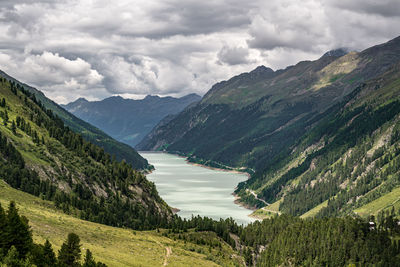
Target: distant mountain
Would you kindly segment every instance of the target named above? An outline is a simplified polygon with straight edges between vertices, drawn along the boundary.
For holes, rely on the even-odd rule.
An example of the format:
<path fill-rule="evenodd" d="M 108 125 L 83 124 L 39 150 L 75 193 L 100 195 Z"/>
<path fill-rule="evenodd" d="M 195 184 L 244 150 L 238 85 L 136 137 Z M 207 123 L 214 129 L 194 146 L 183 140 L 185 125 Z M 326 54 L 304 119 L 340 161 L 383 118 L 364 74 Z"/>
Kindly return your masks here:
<path fill-rule="evenodd" d="M 398 197 L 400 185 L 399 174 L 399 144 L 400 89 L 399 85 L 400 65 L 400 36 L 386 43 L 372 47 L 361 52 L 331 51 L 314 61 L 304 61 L 283 70 L 274 71 L 262 66 L 251 72 L 242 74 L 214 85 L 198 104 L 186 109 L 175 117 L 155 128 L 136 148 L 144 150 L 164 150 L 188 156 L 191 161 L 218 167 L 230 166 L 249 169 L 253 174 L 248 181 L 240 184 L 236 192 L 243 202 L 260 207 L 270 203 L 275 203 L 273 212 L 283 212 L 295 215 L 316 216 L 344 215 L 359 209 L 360 214 L 367 214 L 365 205 L 377 200 L 369 209 L 373 209 L 375 215 L 379 210 L 390 207 L 390 197 L 385 199 L 387 193 Z"/>
<path fill-rule="evenodd" d="M 75 101 L 63 106 L 67 110 L 83 120 L 88 122 L 99 128 L 116 139 L 129 145 L 134 146 L 145 136 L 149 133 L 154 126 L 162 120 L 165 116 L 177 114 L 189 105 L 195 102 L 200 101 L 201 97 L 195 94 L 190 94 L 180 98 L 152 96 L 150 94 L 141 100 L 125 99 L 118 96 L 107 98 L 101 101 L 87 101 L 86 99 L 80 98 Z"/>
<path fill-rule="evenodd" d="M 17 80 L 0 70 L 0 76 L 14 82 L 34 94 L 37 99 L 48 109 L 49 109 L 55 114 L 62 119 L 64 123 L 74 131 L 80 133 L 87 140 L 104 148 L 105 151 L 116 156 L 117 161 L 123 159 L 137 169 L 146 169 L 149 165 L 146 159 L 142 158 L 133 148 L 125 144 L 115 140 L 97 128 L 71 114 L 54 102 L 46 97 L 43 93 L 35 88 L 21 82 Z"/>

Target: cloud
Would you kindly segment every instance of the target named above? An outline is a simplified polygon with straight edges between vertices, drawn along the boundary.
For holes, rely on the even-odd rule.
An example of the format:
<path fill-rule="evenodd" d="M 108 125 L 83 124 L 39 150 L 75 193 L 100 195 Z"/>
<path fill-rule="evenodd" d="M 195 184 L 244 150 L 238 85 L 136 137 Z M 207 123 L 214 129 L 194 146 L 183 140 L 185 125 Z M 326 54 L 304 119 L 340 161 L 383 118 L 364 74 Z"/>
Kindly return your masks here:
<path fill-rule="evenodd" d="M 372 0 L 362 0 L 342 1 L 328 0 L 327 2 L 329 6 L 335 7 L 340 10 L 348 10 L 357 13 L 361 13 L 385 17 L 400 17 L 400 2 L 396 0 L 378 0 L 380 1 Z"/>
<path fill-rule="evenodd" d="M 0 65 L 5 67 L 11 76 L 16 76 L 23 77 L 22 81 L 33 84 L 43 89 L 48 93 L 55 95 L 67 91 L 71 94 L 84 92 L 94 88 L 99 88 L 103 87 L 102 84 L 103 76 L 93 69 L 89 63 L 80 58 L 72 60 L 63 57 L 56 53 L 55 54 L 46 51 L 39 55 L 29 55 L 25 57 L 18 58 L 14 58 L 8 54 L 0 53 Z M 67 99 L 65 96 L 61 99 Z"/>
<path fill-rule="evenodd" d="M 247 72 L 262 64 L 277 69 L 307 59 L 316 59 L 328 50 L 339 47 L 360 49 L 389 40 L 398 34 L 397 26 L 400 22 L 398 1 L 392 0 L 373 1 L 367 0 L 334 1 L 312 0 L 297 1 L 293 0 L 248 1 L 234 0 L 197 1 L 159 0 L 150 1 L 140 0 L 122 0 L 115 2 L 104 0 L 83 1 L 69 0 L 2 0 L 0 4 L 0 68 L 18 79 L 37 87 L 54 100 L 65 103 L 80 97 L 99 99 L 116 94 L 133 97 L 151 94 L 181 96 L 192 92 L 203 94 L 216 82 L 227 79 L 242 72 Z"/>
<path fill-rule="evenodd" d="M 249 30 L 251 37 L 248 41 L 249 47 L 267 50 L 271 50 L 277 48 L 299 49 L 305 51 L 319 51 L 319 46 L 327 44 L 329 35 L 329 29 L 326 25 L 326 19 L 324 15 L 324 10 L 320 2 L 311 0 L 306 0 L 301 2 L 297 1 L 269 1 L 268 5 L 264 6 L 262 12 L 254 14 L 254 18 L 250 26 Z"/>
<path fill-rule="evenodd" d="M 224 46 L 218 53 L 218 57 L 219 61 L 230 65 L 245 64 L 250 62 L 249 57 L 249 52 L 247 48 L 241 47 L 232 47 Z"/>

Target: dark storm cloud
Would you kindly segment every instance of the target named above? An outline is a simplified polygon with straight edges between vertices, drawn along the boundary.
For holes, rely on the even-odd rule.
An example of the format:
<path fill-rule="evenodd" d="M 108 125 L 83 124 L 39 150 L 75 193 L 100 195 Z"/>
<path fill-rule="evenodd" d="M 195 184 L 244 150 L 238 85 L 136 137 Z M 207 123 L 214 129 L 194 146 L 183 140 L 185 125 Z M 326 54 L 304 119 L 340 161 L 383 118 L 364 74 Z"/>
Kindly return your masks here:
<path fill-rule="evenodd" d="M 153 13 L 152 16 L 155 21 L 167 22 L 168 26 L 171 29 L 164 32 L 157 33 L 160 35 L 153 34 L 158 37 L 164 37 L 168 35 L 174 35 L 179 34 L 183 35 L 206 34 L 212 33 L 238 27 L 245 27 L 251 23 L 251 19 L 248 13 L 250 9 L 255 7 L 254 4 L 243 1 L 212 1 L 206 2 L 189 0 L 191 1 L 168 1 L 167 5 Z"/>
<path fill-rule="evenodd" d="M 364 13 L 373 15 L 377 15 L 385 17 L 400 17 L 400 1 L 396 0 L 360 0 L 346 1 L 328 0 L 328 4 L 339 9 L 344 9 L 352 11 L 358 13 Z"/>
<path fill-rule="evenodd" d="M 395 37 L 398 33 L 397 27 L 400 23 L 398 1 L 382 1 L 362 0 L 340 1 L 306 0 L 302 1 L 288 0 L 251 1 L 231 0 L 202 1 L 155 0 L 121 0 L 117 1 L 101 0 L 88 1 L 68 0 L 1 0 L 0 5 L 0 68 L 12 75 L 43 90 L 49 97 L 59 102 L 67 102 L 79 97 L 94 99 L 102 98 L 115 94 L 131 97 L 140 97 L 148 94 L 171 95 L 178 96 L 193 92 L 204 94 L 214 83 L 263 64 L 275 68 L 281 68 L 300 60 L 316 58 L 328 50 L 338 47 L 348 47 L 360 49 Z"/>

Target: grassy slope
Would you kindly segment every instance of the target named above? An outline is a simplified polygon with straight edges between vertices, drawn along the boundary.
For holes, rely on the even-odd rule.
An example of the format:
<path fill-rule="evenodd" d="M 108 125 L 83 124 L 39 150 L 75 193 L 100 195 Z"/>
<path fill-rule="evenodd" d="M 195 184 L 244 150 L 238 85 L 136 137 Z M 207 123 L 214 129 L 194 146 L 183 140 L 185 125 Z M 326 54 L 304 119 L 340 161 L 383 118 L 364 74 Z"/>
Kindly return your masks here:
<path fill-rule="evenodd" d="M 35 88 L 18 81 L 0 70 L 0 77 L 4 77 L 10 80 L 12 80 L 24 86 L 24 88 L 35 94 L 36 98 L 41 101 L 46 108 L 51 110 L 59 117 L 63 120 L 66 125 L 76 132 L 81 133 L 84 138 L 93 143 L 103 147 L 106 152 L 116 155 L 117 160 L 125 159 L 129 163 L 136 169 L 145 169 L 149 167 L 147 160 L 143 158 L 131 147 L 115 140 L 102 131 L 86 122 L 78 118 L 64 109 L 48 98 L 41 92 Z"/>
<path fill-rule="evenodd" d="M 8 186 L 4 181 L 0 180 L 0 202 L 3 207 L 7 207 L 9 201 L 15 200 L 20 211 L 20 213 L 28 218 L 32 228 L 35 242 L 42 243 L 48 238 L 57 252 L 69 232 L 74 232 L 80 236 L 83 250 L 90 249 L 97 260 L 105 263 L 110 266 L 162 266 L 166 258 L 166 250 L 168 246 L 173 251 L 167 259 L 168 266 L 217 266 L 219 265 L 206 259 L 211 257 L 215 258 L 224 266 L 234 266 L 229 258 L 234 252 L 229 246 L 223 243 L 221 252 L 214 248 L 210 251 L 208 247 L 171 239 L 163 236 L 155 231 L 133 231 L 128 229 L 116 228 L 81 220 L 57 210 L 52 203 L 14 189 Z M 201 235 L 206 233 L 196 233 Z"/>
<path fill-rule="evenodd" d="M 0 99 L 4 97 L 7 104 L 6 108 L 0 107 L 0 112 L 8 112 L 9 122 L 6 127 L 0 118 L 0 131 L 14 146 L 22 155 L 26 163 L 27 168 L 36 170 L 42 180 L 51 180 L 53 184 L 63 191 L 68 193 L 72 191 L 73 187 L 68 184 L 67 177 L 70 174 L 75 184 L 82 184 L 84 188 L 90 189 L 98 197 L 108 189 L 115 190 L 116 187 L 108 182 L 98 179 L 98 176 L 85 173 L 90 168 L 95 168 L 101 169 L 106 167 L 98 163 L 90 157 L 83 157 L 74 151 L 69 150 L 57 140 L 50 137 L 48 132 L 43 125 L 40 127 L 30 119 L 31 110 L 24 104 L 24 97 L 20 91 L 17 96 L 12 93 L 8 83 L 0 83 Z M 132 188 L 133 193 L 129 198 L 134 202 L 148 204 L 155 204 L 160 212 L 169 217 L 172 213 L 167 204 L 157 196 L 156 198 L 152 197 L 152 193 L 147 180 L 143 180 Z M 18 128 L 15 135 L 11 130 L 12 121 L 15 121 L 17 116 L 24 118 L 26 122 L 30 124 L 32 130 L 38 133 L 39 138 L 43 137 L 45 141 L 45 145 L 41 144 L 35 144 L 30 136 Z"/>
<path fill-rule="evenodd" d="M 379 212 L 383 210 L 390 209 L 393 207 L 397 210 L 400 208 L 400 187 L 399 187 L 393 190 L 389 193 L 363 206 L 355 210 L 356 213 L 363 217 L 370 215 L 368 214 L 372 214 L 376 216 Z"/>
<path fill-rule="evenodd" d="M 400 97 L 400 92 L 398 88 L 400 87 L 400 65 L 398 64 L 379 79 L 373 80 L 366 84 L 366 89 L 359 94 L 356 98 L 348 103 L 348 106 L 355 108 L 365 104 L 368 104 L 377 108 L 387 105 Z M 381 159 L 388 155 L 393 153 L 394 148 L 400 144 L 397 142 L 392 145 L 388 144 L 395 125 L 399 125 L 400 117 L 396 116 L 395 118 L 379 127 L 370 137 L 373 143 L 372 148 L 368 151 L 364 152 L 363 161 L 368 157 L 371 158 L 375 151 L 379 148 L 385 147 L 385 152 L 377 159 Z M 371 214 L 377 214 L 379 211 L 391 208 L 393 205 L 396 210 L 400 207 L 400 187 L 396 186 L 394 189 L 388 192 L 383 191 L 383 195 L 376 199 L 369 202 L 369 203 L 356 206 L 353 210 L 360 216 L 365 217 Z M 377 188 L 358 197 L 361 199 L 368 196 L 375 190 L 379 190 L 386 184 L 397 177 L 399 173 L 389 176 L 387 181 L 380 181 L 379 177 L 379 173 L 387 168 L 397 157 L 391 160 L 377 172 L 376 177 L 378 183 L 382 183 Z M 268 177 L 268 181 L 255 190 L 258 194 L 264 187 L 279 178 L 292 167 L 297 165 L 288 166 L 292 161 L 274 173 L 273 177 Z M 348 149 L 337 161 L 326 168 L 316 175 L 314 182 L 325 178 L 326 171 L 333 168 L 333 166 L 339 162 L 346 162 L 346 158 L 352 153 L 352 149 Z M 314 217 L 321 209 L 327 206 L 329 201 L 325 200 L 301 215 L 302 218 Z M 298 183 L 301 177 L 306 173 L 311 172 L 309 168 L 306 172 L 290 181 L 285 186 L 283 193 L 292 190 Z M 258 217 L 266 218 L 271 215 L 260 209 L 254 212 Z M 347 190 L 353 187 L 366 171 L 364 171 L 353 183 L 347 186 Z M 354 170 L 359 166 L 357 161 L 354 166 Z M 314 149 L 319 145 L 314 143 Z M 374 165 L 372 163 L 367 169 Z M 352 124 L 349 121 L 348 125 Z M 269 206 L 264 208 L 269 209 Z M 306 150 L 310 148 L 303 148 Z"/>

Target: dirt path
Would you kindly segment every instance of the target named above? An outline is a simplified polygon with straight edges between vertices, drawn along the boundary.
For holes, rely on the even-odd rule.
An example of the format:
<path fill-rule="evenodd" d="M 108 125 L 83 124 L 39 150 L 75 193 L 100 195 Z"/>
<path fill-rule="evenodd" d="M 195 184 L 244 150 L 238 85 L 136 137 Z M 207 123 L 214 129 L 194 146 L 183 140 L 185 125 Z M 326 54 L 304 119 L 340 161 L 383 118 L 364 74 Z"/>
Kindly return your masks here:
<path fill-rule="evenodd" d="M 273 210 L 268 209 L 267 207 L 265 207 L 261 208 L 261 209 L 269 212 L 278 214 L 279 216 L 281 213 L 281 212 Z"/>
<path fill-rule="evenodd" d="M 258 198 L 257 194 L 252 190 L 246 189 L 246 191 L 250 192 L 255 198 L 255 199 L 260 201 L 267 205 L 267 206 L 269 205 L 271 205 L 264 200 L 259 198 Z"/>
<path fill-rule="evenodd" d="M 163 265 L 163 266 L 167 266 L 168 264 L 168 259 L 172 253 L 172 248 L 168 246 L 164 246 L 163 244 L 151 237 L 152 240 L 160 246 L 163 247 L 165 247 L 166 251 L 166 254 L 164 258 Z"/>
<path fill-rule="evenodd" d="M 168 264 L 168 259 L 172 253 L 172 249 L 171 248 L 167 246 L 166 248 L 165 246 L 166 250 L 166 257 L 165 255 L 163 266 L 167 266 Z"/>

